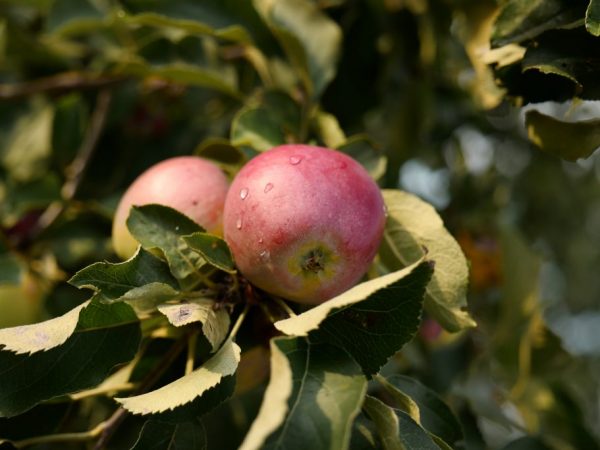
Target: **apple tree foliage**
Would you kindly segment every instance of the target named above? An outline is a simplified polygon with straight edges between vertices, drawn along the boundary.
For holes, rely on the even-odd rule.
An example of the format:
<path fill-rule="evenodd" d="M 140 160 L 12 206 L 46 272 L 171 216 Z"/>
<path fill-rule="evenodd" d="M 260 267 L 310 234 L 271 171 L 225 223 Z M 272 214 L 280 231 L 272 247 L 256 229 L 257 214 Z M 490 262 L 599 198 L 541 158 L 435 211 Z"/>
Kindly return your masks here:
<path fill-rule="evenodd" d="M 26 0 L 0 1 L 0 448 L 229 449 L 600 449 L 600 346 L 598 342 L 600 283 L 600 158 L 592 153 L 600 144 L 600 70 L 600 0 Z M 292 142 L 318 144 L 343 151 L 362 163 L 382 188 L 388 216 L 380 251 L 362 283 L 313 309 L 285 302 L 252 287 L 237 271 L 226 242 L 165 205 L 133 207 L 126 225 L 142 246 L 130 260 L 118 261 L 110 245 L 111 220 L 121 193 L 148 166 L 175 155 L 194 154 L 216 161 L 231 178 L 252 157 L 274 146 Z M 12 314 L 16 304 L 32 304 L 27 316 Z"/>

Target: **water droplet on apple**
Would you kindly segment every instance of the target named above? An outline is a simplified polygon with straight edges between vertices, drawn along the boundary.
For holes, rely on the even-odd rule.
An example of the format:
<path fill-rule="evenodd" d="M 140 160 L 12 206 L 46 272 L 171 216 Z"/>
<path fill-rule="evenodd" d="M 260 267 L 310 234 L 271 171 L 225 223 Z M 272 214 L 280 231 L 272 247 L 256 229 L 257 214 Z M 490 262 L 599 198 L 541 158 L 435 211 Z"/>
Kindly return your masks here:
<path fill-rule="evenodd" d="M 264 250 L 260 252 L 259 256 L 261 260 L 261 261 L 266 262 L 269 260 L 270 256 L 270 252 L 268 250 Z"/>
<path fill-rule="evenodd" d="M 246 199 L 249 193 L 249 192 L 248 188 L 244 188 L 240 190 L 240 197 L 242 200 Z"/>
<path fill-rule="evenodd" d="M 290 157 L 289 160 L 292 165 L 297 165 L 301 162 L 303 158 L 302 156 L 294 155 Z"/>
<path fill-rule="evenodd" d="M 261 244 L 263 243 L 263 238 L 259 238 L 258 243 Z"/>
<path fill-rule="evenodd" d="M 239 231 L 242 227 L 242 219 L 243 218 L 239 217 L 236 222 L 236 227 Z"/>
<path fill-rule="evenodd" d="M 267 183 L 264 188 L 264 193 L 267 193 L 274 187 L 272 183 Z"/>

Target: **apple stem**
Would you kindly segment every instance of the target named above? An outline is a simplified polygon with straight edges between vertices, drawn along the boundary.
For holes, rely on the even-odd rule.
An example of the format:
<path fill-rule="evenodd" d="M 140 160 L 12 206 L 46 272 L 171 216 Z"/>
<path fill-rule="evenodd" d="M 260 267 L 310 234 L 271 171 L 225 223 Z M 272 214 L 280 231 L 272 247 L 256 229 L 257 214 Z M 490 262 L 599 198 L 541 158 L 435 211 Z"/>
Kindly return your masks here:
<path fill-rule="evenodd" d="M 185 375 L 186 375 L 192 372 L 194 368 L 195 356 L 197 342 L 197 338 L 198 332 L 192 332 L 188 337 L 187 356 L 185 370 Z"/>
<path fill-rule="evenodd" d="M 271 322 L 272 323 L 274 323 L 278 321 L 279 320 L 275 318 L 271 312 L 271 311 L 268 306 L 264 303 L 259 303 L 259 305 L 267 317 Z"/>
<path fill-rule="evenodd" d="M 272 297 L 279 306 L 291 317 L 296 317 L 297 315 L 285 301 L 278 297 Z"/>
<path fill-rule="evenodd" d="M 246 304 L 243 310 L 239 316 L 230 333 L 229 338 L 230 340 L 234 340 L 236 335 L 244 320 L 247 315 L 250 305 Z"/>

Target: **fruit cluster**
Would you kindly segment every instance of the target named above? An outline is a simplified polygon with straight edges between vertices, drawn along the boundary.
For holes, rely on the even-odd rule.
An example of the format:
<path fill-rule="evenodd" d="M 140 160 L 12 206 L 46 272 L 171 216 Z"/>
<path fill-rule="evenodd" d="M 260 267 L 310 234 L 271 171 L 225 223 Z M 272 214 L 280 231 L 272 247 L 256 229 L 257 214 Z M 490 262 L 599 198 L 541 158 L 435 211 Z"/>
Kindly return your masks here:
<path fill-rule="evenodd" d="M 115 251 L 123 258 L 131 257 L 138 245 L 127 229 L 126 220 L 131 206 L 155 203 L 169 206 L 187 215 L 211 233 L 222 235 L 230 248 L 237 267 L 243 276 L 254 285 L 274 295 L 300 303 L 317 304 L 334 297 L 354 285 L 365 274 L 377 251 L 385 225 L 385 208 L 379 188 L 362 166 L 350 157 L 338 151 L 307 145 L 282 145 L 256 156 L 243 167 L 229 186 L 228 179 L 216 164 L 198 157 L 177 157 L 162 162 L 148 169 L 130 186 L 118 206 L 113 225 L 113 240 Z"/>

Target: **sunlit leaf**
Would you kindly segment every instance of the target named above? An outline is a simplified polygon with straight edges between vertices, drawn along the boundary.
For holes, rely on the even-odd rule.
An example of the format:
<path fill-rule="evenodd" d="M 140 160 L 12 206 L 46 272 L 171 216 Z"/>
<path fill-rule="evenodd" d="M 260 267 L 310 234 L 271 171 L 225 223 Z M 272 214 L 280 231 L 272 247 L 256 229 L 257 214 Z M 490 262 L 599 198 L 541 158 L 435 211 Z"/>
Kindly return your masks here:
<path fill-rule="evenodd" d="M 258 415 L 239 449 L 244 450 L 285 448 L 292 449 L 318 448 L 345 449 L 349 444 L 353 420 L 358 413 L 366 391 L 367 381 L 357 364 L 344 352 L 340 349 L 325 343 L 314 344 L 303 338 L 276 338 L 271 341 L 271 379 Z"/>
<path fill-rule="evenodd" d="M 441 438 L 445 443 L 453 444 L 463 438 L 460 424 L 450 409 L 436 393 L 419 382 L 417 379 L 401 375 L 393 375 L 386 378 L 384 386 L 389 394 L 392 396 L 400 408 L 406 412 L 428 432 L 432 434 L 433 440 L 437 437 Z M 412 402 L 409 408 L 405 409 L 402 404 L 406 404 L 407 396 Z M 416 407 L 418 410 L 418 416 L 411 412 Z"/>
<path fill-rule="evenodd" d="M 586 13 L 585 20 L 585 24 L 587 31 L 595 36 L 600 36 L 600 1 L 596 0 L 590 0 Z"/>
<path fill-rule="evenodd" d="M 399 190 L 384 190 L 383 193 L 388 213 L 388 217 L 380 254 L 383 262 L 389 269 L 396 270 L 419 258 L 426 252 L 428 257 L 435 261 L 435 271 L 431 282 L 427 287 L 427 293 L 425 301 L 425 309 L 445 328 L 451 332 L 475 326 L 475 322 L 466 310 L 467 302 L 468 267 L 466 259 L 457 242 L 447 230 L 438 214 L 432 206 L 413 195 Z"/>
<path fill-rule="evenodd" d="M 75 331 L 70 331 L 75 313 L 68 313 L 68 323 L 65 328 L 72 333 L 62 344 L 44 351 L 38 351 L 44 347 L 34 340 L 21 342 L 13 336 L 11 342 L 16 342 L 21 351 L 37 351 L 33 354 L 16 354 L 6 349 L 0 350 L 0 416 L 9 417 L 22 413 L 42 401 L 95 386 L 108 376 L 111 369 L 117 365 L 130 361 L 136 354 L 141 337 L 140 326 L 136 315 L 128 305 L 119 303 L 109 305 L 93 301 L 83 308 L 78 308 L 79 318 Z M 44 335 L 44 324 L 37 335 L 28 332 L 36 329 L 26 329 L 32 339 L 39 338 L 46 345 L 59 334 L 67 334 L 63 331 L 56 332 L 55 336 Z M 11 333 L 18 332 L 18 327 L 2 331 Z"/>
<path fill-rule="evenodd" d="M 363 408 L 367 414 L 375 424 L 378 433 L 385 450 L 404 450 L 409 449 L 432 450 L 439 450 L 439 448 L 425 431 L 407 414 L 401 411 L 393 409 L 374 397 L 367 396 L 364 403 Z"/>
<path fill-rule="evenodd" d="M 596 149 L 600 147 L 600 119 L 594 119 L 576 122 L 568 122 L 562 121 L 534 110 L 531 110 L 526 113 L 526 125 L 529 139 L 541 149 L 558 157 L 571 161 L 575 161 L 580 158 L 586 158 L 592 155 Z"/>
<path fill-rule="evenodd" d="M 226 341 L 218 352 L 199 368 L 177 380 L 148 393 L 126 398 L 115 398 L 124 408 L 133 414 L 150 415 L 173 411 L 180 407 L 188 406 L 195 401 L 199 400 L 213 388 L 220 384 L 227 377 L 232 376 L 235 372 L 240 359 L 240 348 L 233 341 Z"/>
<path fill-rule="evenodd" d="M 45 351 L 63 344 L 74 333 L 79 321 L 81 311 L 90 304 L 89 300 L 61 316 L 38 323 L 29 325 L 0 329 L 0 348 L 4 351 L 10 351 L 19 354 L 31 354 L 42 351 Z"/>
<path fill-rule="evenodd" d="M 308 336 L 312 339 L 323 340 L 344 349 L 359 363 L 365 373 L 369 375 L 377 372 L 386 361 L 414 336 L 420 323 L 423 297 L 433 269 L 429 262 L 419 259 L 417 262 L 399 271 L 360 284 L 340 295 L 295 317 L 276 322 L 275 327 L 286 334 L 296 336 Z"/>
<path fill-rule="evenodd" d="M 212 350 L 216 351 L 225 338 L 229 330 L 230 322 L 230 317 L 225 309 L 215 309 L 215 300 L 205 299 L 191 299 L 181 303 L 160 305 L 157 309 L 167 317 L 168 321 L 173 325 L 179 327 L 199 321 L 202 325 L 202 332 L 212 346 Z"/>
<path fill-rule="evenodd" d="M 580 3 L 567 0 L 509 0 L 502 5 L 501 11 L 496 21 L 492 42 L 494 46 L 501 46 L 513 42 L 519 42 L 533 38 L 550 29 L 570 26 L 579 21 L 584 15 L 584 6 Z"/>
<path fill-rule="evenodd" d="M 374 180 L 379 180 L 385 175 L 387 164 L 387 158 L 381 152 L 377 151 L 367 137 L 362 135 L 356 135 L 350 137 L 336 148 L 339 150 L 347 154 L 359 162 L 369 173 Z"/>
<path fill-rule="evenodd" d="M 346 141 L 346 137 L 338 121 L 334 115 L 321 111 L 317 113 L 315 120 L 317 131 L 325 145 L 330 148 L 337 148 L 343 145 Z"/>

